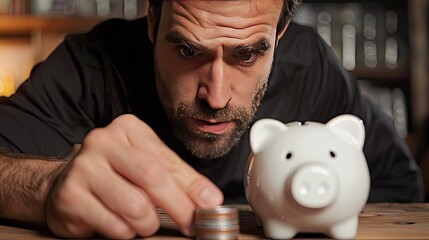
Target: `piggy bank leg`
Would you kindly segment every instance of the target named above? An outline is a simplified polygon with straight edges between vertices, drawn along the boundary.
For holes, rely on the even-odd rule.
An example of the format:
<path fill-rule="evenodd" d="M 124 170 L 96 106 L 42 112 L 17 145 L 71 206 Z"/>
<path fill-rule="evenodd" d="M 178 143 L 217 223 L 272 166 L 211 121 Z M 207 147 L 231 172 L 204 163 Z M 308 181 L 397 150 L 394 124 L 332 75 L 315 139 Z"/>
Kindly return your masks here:
<path fill-rule="evenodd" d="M 292 226 L 291 226 L 284 222 L 276 220 L 270 219 L 266 220 L 262 219 L 263 221 L 264 232 L 266 237 L 273 239 L 288 239 L 293 238 L 296 234 L 297 233 L 296 229 Z"/>
<path fill-rule="evenodd" d="M 358 217 L 354 217 L 340 223 L 336 225 L 332 226 L 328 234 L 329 235 L 334 238 L 339 239 L 351 239 L 355 238 L 357 232 L 358 224 Z"/>

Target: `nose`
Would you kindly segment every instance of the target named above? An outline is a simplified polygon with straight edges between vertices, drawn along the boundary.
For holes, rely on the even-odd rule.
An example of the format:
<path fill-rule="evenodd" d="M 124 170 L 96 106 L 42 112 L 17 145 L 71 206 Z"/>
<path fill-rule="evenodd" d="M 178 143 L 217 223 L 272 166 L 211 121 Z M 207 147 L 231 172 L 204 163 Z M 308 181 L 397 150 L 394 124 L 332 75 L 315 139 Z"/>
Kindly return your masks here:
<path fill-rule="evenodd" d="M 231 99 L 232 95 L 231 84 L 226 76 L 225 70 L 226 68 L 226 64 L 221 56 L 217 57 L 210 63 L 207 74 L 201 79 L 198 91 L 198 97 L 206 101 L 209 106 L 213 109 L 220 109 L 225 108 Z"/>
<path fill-rule="evenodd" d="M 295 201 L 302 206 L 309 208 L 322 208 L 327 206 L 331 204 L 335 199 L 337 195 L 338 191 L 338 183 L 337 178 L 333 170 L 325 166 L 318 164 L 308 164 L 298 169 L 292 177 L 291 185 L 291 189 L 292 195 Z"/>

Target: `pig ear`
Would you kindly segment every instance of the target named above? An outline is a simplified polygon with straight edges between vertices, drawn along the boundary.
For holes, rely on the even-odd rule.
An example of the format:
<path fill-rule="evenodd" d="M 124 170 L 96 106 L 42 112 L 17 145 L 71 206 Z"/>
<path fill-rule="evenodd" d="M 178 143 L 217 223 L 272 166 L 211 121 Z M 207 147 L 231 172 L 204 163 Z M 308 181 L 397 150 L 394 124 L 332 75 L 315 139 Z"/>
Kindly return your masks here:
<path fill-rule="evenodd" d="M 365 129 L 362 120 L 357 117 L 353 115 L 348 114 L 344 114 L 336 117 L 329 121 L 327 124 L 330 128 L 336 131 L 343 140 L 357 146 L 362 150 L 365 139 Z"/>
<path fill-rule="evenodd" d="M 262 119 L 255 122 L 250 131 L 250 142 L 251 148 L 253 153 L 256 154 L 260 152 L 270 145 L 277 135 L 278 135 L 282 132 L 287 129 L 287 126 L 283 123 L 277 120 L 266 118 L 268 119 Z"/>

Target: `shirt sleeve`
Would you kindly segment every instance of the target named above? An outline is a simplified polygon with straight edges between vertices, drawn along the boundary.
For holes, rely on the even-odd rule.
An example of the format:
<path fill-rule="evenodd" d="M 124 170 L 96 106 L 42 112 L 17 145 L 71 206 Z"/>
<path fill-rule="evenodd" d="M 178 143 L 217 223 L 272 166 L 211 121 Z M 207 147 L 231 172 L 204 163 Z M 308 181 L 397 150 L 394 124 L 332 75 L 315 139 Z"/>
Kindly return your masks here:
<path fill-rule="evenodd" d="M 130 112 L 127 87 L 124 81 L 124 75 L 129 79 L 131 83 L 138 82 L 133 80 L 145 75 L 141 72 L 136 73 L 135 69 L 144 71 L 134 65 L 140 64 L 145 59 L 138 61 L 129 60 L 147 52 L 152 53 L 148 49 L 149 43 L 143 44 L 142 40 L 146 40 L 146 20 L 142 18 L 134 21 L 128 21 L 121 19 L 113 19 L 107 20 L 94 27 L 90 32 L 66 36 L 64 40 L 45 61 L 37 65 L 32 71 L 28 80 L 21 85 L 15 94 L 8 98 L 0 98 L 0 146 L 14 152 L 62 157 L 67 155 L 74 144 L 81 143 L 88 132 L 94 128 L 107 126 L 114 118 L 122 114 Z"/>
<path fill-rule="evenodd" d="M 340 114 L 352 114 L 362 119 L 365 125 L 366 137 L 363 151 L 366 157 L 371 177 L 371 187 L 369 202 L 416 202 L 423 201 L 424 197 L 423 185 L 420 170 L 416 163 L 405 142 L 397 133 L 392 119 L 384 113 L 381 109 L 362 94 L 355 78 L 350 72 L 344 69 L 332 50 L 314 31 L 303 30 L 294 25 L 291 30 L 284 35 L 285 40 L 289 37 L 283 50 L 285 65 L 291 69 L 288 73 L 290 78 L 299 79 L 297 87 L 302 89 L 298 100 L 302 102 L 300 116 L 301 120 L 313 120 L 325 122 Z"/>

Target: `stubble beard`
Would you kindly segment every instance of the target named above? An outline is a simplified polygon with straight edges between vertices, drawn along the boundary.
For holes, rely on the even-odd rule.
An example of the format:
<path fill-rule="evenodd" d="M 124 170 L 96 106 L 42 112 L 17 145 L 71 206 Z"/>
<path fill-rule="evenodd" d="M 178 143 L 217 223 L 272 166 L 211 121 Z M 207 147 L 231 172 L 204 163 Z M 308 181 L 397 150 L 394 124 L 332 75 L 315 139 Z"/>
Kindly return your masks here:
<path fill-rule="evenodd" d="M 241 106 L 236 107 L 228 105 L 222 109 L 211 109 L 206 102 L 200 101 L 197 103 L 180 103 L 166 110 L 167 115 L 170 121 L 174 133 L 177 138 L 190 153 L 194 156 L 201 159 L 215 159 L 223 156 L 230 152 L 239 142 L 251 123 L 265 93 L 267 88 L 268 77 L 264 77 L 263 81 L 258 87 L 254 98 L 250 110 L 246 110 L 246 108 Z M 191 132 L 186 125 L 186 119 L 190 118 L 197 119 L 215 119 L 227 122 L 231 121 L 235 123 L 233 130 L 224 134 L 216 134 L 204 132 Z"/>

